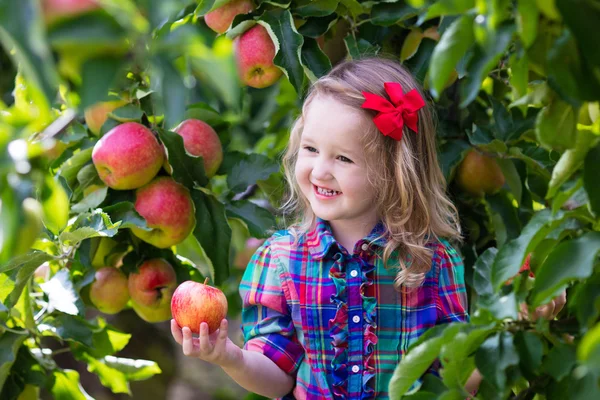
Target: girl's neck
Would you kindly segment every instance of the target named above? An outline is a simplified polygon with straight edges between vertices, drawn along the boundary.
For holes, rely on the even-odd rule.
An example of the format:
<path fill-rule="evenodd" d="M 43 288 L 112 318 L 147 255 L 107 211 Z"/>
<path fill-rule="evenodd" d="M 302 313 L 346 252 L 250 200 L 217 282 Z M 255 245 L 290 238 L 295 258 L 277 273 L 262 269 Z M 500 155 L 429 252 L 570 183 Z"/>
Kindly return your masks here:
<path fill-rule="evenodd" d="M 333 235 L 337 242 L 343 246 L 349 253 L 353 252 L 355 244 L 370 233 L 376 224 L 375 220 L 366 222 L 364 221 L 329 221 Z"/>

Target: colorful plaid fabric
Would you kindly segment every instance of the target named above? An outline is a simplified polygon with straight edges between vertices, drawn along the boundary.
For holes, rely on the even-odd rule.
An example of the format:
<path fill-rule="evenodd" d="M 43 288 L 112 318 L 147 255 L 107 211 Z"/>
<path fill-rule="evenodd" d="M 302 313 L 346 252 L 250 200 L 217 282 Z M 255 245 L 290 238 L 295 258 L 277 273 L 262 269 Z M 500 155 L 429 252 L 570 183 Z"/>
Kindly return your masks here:
<path fill-rule="evenodd" d="M 349 253 L 335 241 L 327 222 L 318 219 L 315 229 L 303 236 L 295 244 L 292 235 L 286 230 L 277 232 L 259 248 L 248 265 L 240 285 L 240 294 L 243 300 L 242 323 L 246 349 L 261 352 L 272 360 L 282 369 L 296 378 L 296 387 L 283 399 L 387 399 L 389 382 L 397 365 L 410 345 L 429 328 L 442 323 L 468 320 L 463 262 L 454 248 L 445 240 L 430 244 L 433 251 L 432 267 L 421 287 L 409 293 L 398 293 L 393 286 L 396 271 L 384 268 L 380 254 L 386 239 L 379 238 L 384 227 L 377 225 L 369 235 L 356 243 L 353 253 Z"/>

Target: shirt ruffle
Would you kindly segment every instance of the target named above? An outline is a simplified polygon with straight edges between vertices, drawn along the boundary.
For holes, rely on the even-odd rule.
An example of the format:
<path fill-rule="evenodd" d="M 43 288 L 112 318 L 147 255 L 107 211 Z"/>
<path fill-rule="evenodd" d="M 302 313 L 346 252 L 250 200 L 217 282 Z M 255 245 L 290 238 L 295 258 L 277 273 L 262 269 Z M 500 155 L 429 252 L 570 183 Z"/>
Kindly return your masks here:
<path fill-rule="evenodd" d="M 334 263 L 330 269 L 329 274 L 335 285 L 336 293 L 331 296 L 331 302 L 337 305 L 336 315 L 329 322 L 331 342 L 334 349 L 334 356 L 332 360 L 333 380 L 333 394 L 335 399 L 346 399 L 348 395 L 347 381 L 348 377 L 348 315 L 346 274 L 342 267 L 342 263 Z M 372 273 L 376 267 L 362 261 L 362 282 L 360 286 L 360 293 L 362 301 L 363 315 L 363 377 L 362 382 L 363 386 L 362 399 L 374 398 L 374 388 L 369 383 L 375 375 L 375 369 L 371 361 L 377 341 L 376 328 L 376 297 L 366 296 L 366 290 L 373 284 Z"/>

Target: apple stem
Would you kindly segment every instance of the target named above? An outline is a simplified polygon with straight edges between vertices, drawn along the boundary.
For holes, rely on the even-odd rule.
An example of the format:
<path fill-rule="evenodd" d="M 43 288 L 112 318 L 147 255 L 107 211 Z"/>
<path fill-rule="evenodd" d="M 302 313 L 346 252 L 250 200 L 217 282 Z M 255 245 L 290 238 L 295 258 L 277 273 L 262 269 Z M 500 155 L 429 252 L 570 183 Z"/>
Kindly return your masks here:
<path fill-rule="evenodd" d="M 204 283 L 204 285 L 208 285 L 207 284 L 209 280 L 208 276 L 207 278 L 206 276 Z"/>

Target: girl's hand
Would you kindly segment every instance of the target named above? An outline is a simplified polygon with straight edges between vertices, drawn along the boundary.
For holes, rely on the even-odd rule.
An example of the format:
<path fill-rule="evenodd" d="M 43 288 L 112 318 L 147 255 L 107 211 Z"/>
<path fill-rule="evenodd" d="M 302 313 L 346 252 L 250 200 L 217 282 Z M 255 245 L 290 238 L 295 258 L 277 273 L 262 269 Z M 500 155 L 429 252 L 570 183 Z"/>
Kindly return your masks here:
<path fill-rule="evenodd" d="M 559 295 L 557 296 L 548 303 L 544 305 L 537 307 L 534 313 L 531 317 L 529 316 L 527 304 L 523 303 L 522 302 L 520 306 L 519 319 L 529 319 L 535 322 L 538 318 L 542 317 L 549 320 L 553 320 L 559 313 L 563 308 L 566 303 L 566 291 L 564 291 Z"/>
<path fill-rule="evenodd" d="M 223 318 L 219 329 L 209 335 L 208 330 L 208 324 L 204 322 L 200 325 L 199 333 L 198 337 L 193 337 L 190 327 L 180 328 L 176 321 L 172 318 L 171 323 L 171 332 L 176 342 L 182 346 L 183 354 L 190 357 L 195 357 L 220 366 L 224 368 L 229 368 L 241 365 L 243 358 L 242 350 L 228 338 L 228 321 Z"/>

